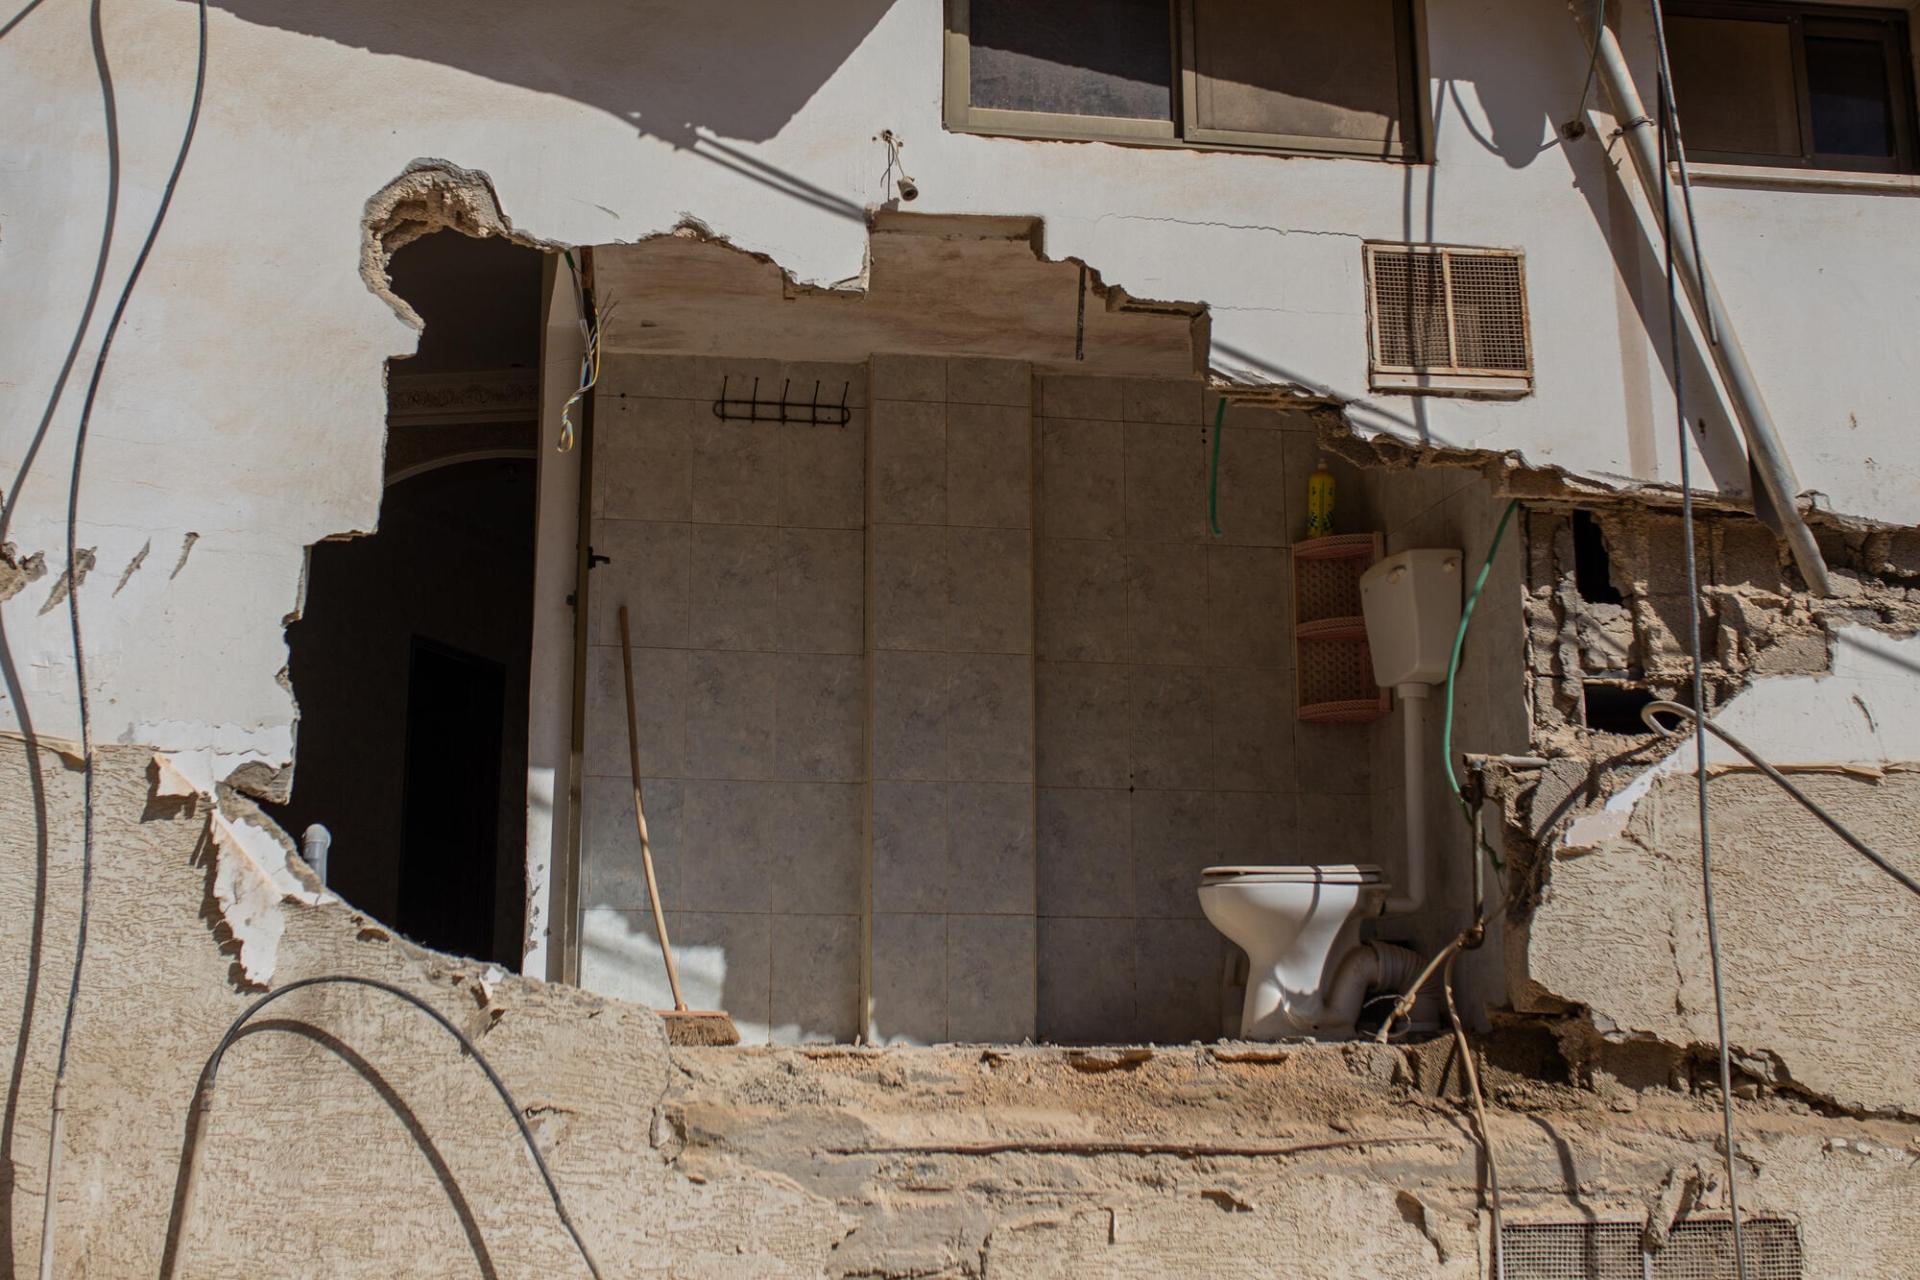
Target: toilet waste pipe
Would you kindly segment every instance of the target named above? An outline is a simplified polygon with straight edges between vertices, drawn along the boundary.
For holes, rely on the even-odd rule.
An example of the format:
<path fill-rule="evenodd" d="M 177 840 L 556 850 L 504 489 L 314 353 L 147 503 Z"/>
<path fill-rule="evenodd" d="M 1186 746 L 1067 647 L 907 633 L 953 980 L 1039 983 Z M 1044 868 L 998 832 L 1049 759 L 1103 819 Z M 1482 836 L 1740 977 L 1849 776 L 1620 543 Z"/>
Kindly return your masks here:
<path fill-rule="evenodd" d="M 1351 1028 L 1358 1022 L 1363 1003 L 1370 991 L 1399 991 L 1415 974 L 1421 964 L 1419 955 L 1406 947 L 1377 941 L 1358 944 L 1343 957 L 1337 966 L 1326 995 L 1320 1026 L 1330 1028 Z"/>

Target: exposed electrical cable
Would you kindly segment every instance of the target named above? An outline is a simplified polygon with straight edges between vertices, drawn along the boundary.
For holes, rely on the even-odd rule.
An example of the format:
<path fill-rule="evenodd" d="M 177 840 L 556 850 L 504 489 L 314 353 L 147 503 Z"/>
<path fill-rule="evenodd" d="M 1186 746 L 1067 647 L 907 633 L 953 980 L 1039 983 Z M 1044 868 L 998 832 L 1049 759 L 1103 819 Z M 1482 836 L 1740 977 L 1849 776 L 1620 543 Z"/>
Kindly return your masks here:
<path fill-rule="evenodd" d="M 114 340 L 136 286 L 161 231 L 196 134 L 205 90 L 208 28 L 207 0 L 197 4 L 197 53 L 191 105 L 179 147 L 148 230 L 112 310 L 95 357 L 76 427 L 71 458 L 65 524 L 67 601 L 82 754 L 82 828 L 81 869 L 73 967 L 62 1021 L 53 1087 L 42 1233 L 41 1276 L 51 1277 L 56 1239 L 58 1175 L 64 1111 L 64 1090 L 76 1012 L 81 990 L 89 924 L 93 859 L 93 799 L 95 780 L 90 703 L 80 609 L 77 538 L 86 442 L 97 397 Z M 117 116 L 102 20 L 102 0 L 93 0 L 90 11 L 91 40 L 104 101 L 109 164 L 115 189 L 120 161 Z M 106 250 L 112 245 L 110 222 Z"/>
<path fill-rule="evenodd" d="M 563 405 L 558 451 L 570 452 L 575 446 L 577 436 L 571 412 L 597 383 L 600 372 L 601 354 L 600 345 L 602 321 L 613 310 L 610 302 L 596 311 L 583 283 L 571 252 L 567 250 L 564 255 L 574 282 L 580 310 L 579 324 L 584 346 L 578 387 Z"/>
<path fill-rule="evenodd" d="M 1706 706 L 1691 461 L 1681 344 L 1680 287 L 1676 272 L 1674 208 L 1668 146 L 1678 153 L 1681 149 L 1669 71 L 1661 0 L 1651 0 L 1654 40 L 1657 51 L 1658 176 L 1669 333 L 1682 503 L 1682 528 L 1688 596 L 1690 680 L 1696 759 L 1695 770 L 1703 902 L 1715 1012 L 1727 1191 L 1736 1280 L 1748 1280 L 1743 1232 L 1740 1218 L 1730 1054 L 1712 863 L 1706 742 Z M 1695 259 L 1704 280 L 1706 267 L 1695 245 Z"/>
<path fill-rule="evenodd" d="M 1578 137 L 1585 132 L 1584 117 L 1596 71 L 1599 56 L 1600 40 L 1599 32 L 1604 28 L 1606 20 L 1606 0 L 1596 0 L 1594 23 L 1595 35 L 1591 45 L 1589 63 L 1578 103 L 1567 124 L 1566 129 L 1568 137 Z"/>
<path fill-rule="evenodd" d="M 9 34 L 28 16 L 44 2 L 44 0 L 28 0 L 30 1 L 0 28 L 0 39 L 4 39 Z"/>
<path fill-rule="evenodd" d="M 321 975 L 293 981 L 256 999 L 231 1022 L 201 1073 L 191 1117 L 183 1185 L 176 1222 L 170 1235 L 183 1241 L 198 1179 L 199 1155 L 223 1057 L 248 1022 L 266 1006 L 302 988 L 334 984 L 366 987 L 389 994 L 419 1009 L 456 1040 L 480 1068 L 512 1118 L 542 1180 L 558 1217 L 595 1280 L 602 1276 L 593 1255 L 566 1208 L 560 1190 L 519 1105 L 500 1075 L 472 1039 L 424 999 L 394 984 L 356 975 Z"/>

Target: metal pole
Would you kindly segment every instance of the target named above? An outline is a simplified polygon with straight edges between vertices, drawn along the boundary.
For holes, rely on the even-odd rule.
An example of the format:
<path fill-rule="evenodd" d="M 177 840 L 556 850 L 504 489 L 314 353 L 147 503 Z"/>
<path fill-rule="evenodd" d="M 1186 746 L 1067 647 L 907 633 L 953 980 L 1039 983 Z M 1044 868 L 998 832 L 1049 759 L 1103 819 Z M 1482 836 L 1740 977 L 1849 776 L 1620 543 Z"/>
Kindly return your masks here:
<path fill-rule="evenodd" d="M 1799 486 L 1756 379 L 1712 277 L 1698 257 L 1692 235 L 1671 235 L 1676 266 L 1697 322 L 1713 338 L 1707 344 L 1713 363 L 1728 391 L 1735 418 L 1745 438 L 1755 470 L 1784 527 L 1784 535 L 1799 571 L 1813 592 L 1824 597 L 1833 594 L 1827 568 L 1814 537 L 1797 507 Z M 1662 189 L 1654 123 L 1646 111 L 1617 38 L 1606 25 L 1591 31 L 1600 80 L 1605 85 L 1640 181 L 1650 200 Z M 1590 25 L 1576 12 L 1576 20 L 1585 29 Z"/>

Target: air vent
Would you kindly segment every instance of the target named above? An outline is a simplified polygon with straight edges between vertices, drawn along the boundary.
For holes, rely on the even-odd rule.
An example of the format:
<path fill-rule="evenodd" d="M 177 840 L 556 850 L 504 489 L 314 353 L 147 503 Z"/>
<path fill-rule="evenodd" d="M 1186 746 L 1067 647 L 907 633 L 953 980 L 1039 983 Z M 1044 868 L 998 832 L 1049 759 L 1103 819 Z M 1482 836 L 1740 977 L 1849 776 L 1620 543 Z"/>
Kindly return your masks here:
<path fill-rule="evenodd" d="M 1372 380 L 1375 389 L 1512 395 L 1530 392 L 1532 370 L 1522 256 L 1514 251 L 1446 246 L 1367 244 Z"/>
<path fill-rule="evenodd" d="M 1506 1280 L 1736 1280 L 1731 1224 L 1724 1220 L 1697 1219 L 1676 1223 L 1661 1251 L 1648 1256 L 1642 1250 L 1643 1226 L 1640 1222 L 1581 1222 L 1510 1224 L 1502 1231 Z M 1804 1280 L 1802 1252 L 1796 1226 L 1783 1218 L 1742 1218 L 1742 1238 L 1746 1255 L 1747 1280 Z"/>

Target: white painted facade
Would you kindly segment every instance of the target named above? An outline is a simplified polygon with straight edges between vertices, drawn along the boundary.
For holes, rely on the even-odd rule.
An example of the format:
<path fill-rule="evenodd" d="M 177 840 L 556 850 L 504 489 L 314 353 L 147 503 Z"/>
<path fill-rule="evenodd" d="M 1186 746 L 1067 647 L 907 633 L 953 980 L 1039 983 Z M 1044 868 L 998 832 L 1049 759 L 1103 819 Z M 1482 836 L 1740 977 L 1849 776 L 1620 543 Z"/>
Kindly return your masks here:
<path fill-rule="evenodd" d="M 889 199 L 882 128 L 902 137 L 921 212 L 1040 216 L 1048 258 L 1078 257 L 1136 297 L 1206 303 L 1217 376 L 1291 383 L 1351 400 L 1355 423 L 1441 446 L 1496 451 L 1615 486 L 1671 485 L 1678 479 L 1658 249 L 1596 91 L 1585 137 L 1563 139 L 1587 65 L 1579 28 L 1558 0 L 1427 1 L 1420 16 L 1430 164 L 1008 140 L 946 132 L 941 121 L 942 9 L 938 0 L 534 5 L 234 0 L 212 7 L 205 108 L 179 193 L 115 345 L 93 418 L 76 539 L 97 561 L 80 589 L 97 739 L 216 754 L 216 776 L 252 759 L 278 767 L 292 758 L 295 703 L 282 683 L 284 619 L 300 610 L 306 547 L 377 523 L 384 430 L 383 359 L 410 351 L 415 335 L 360 276 L 363 205 L 419 157 L 486 172 L 517 232 L 560 246 L 639 240 L 691 218 L 814 285 L 860 286 L 870 210 Z M 1920 523 L 1920 457 L 1911 446 L 1910 321 L 1920 303 L 1919 192 L 1886 183 L 1875 189 L 1702 186 L 1702 238 L 1804 486 L 1831 512 L 1886 524 Z M 86 299 L 109 189 L 106 138 L 86 5 L 49 0 L 0 40 L 0 281 L 0 470 L 18 475 Z M 194 5 L 117 0 L 103 6 L 121 155 L 116 231 L 95 316 L 5 535 L 16 558 L 45 554 L 47 573 L 5 602 L 6 640 L 39 734 L 77 735 L 66 611 L 48 604 L 65 561 L 65 506 L 75 424 L 91 361 L 176 149 L 193 79 Z M 1526 251 L 1537 390 L 1514 402 L 1367 394 L 1363 240 L 1497 245 Z M 1702 401 L 1712 443 L 1698 473 L 1735 498 L 1748 488 L 1731 427 Z M 1632 5 L 1622 39 L 1645 67 L 1648 13 Z"/>

